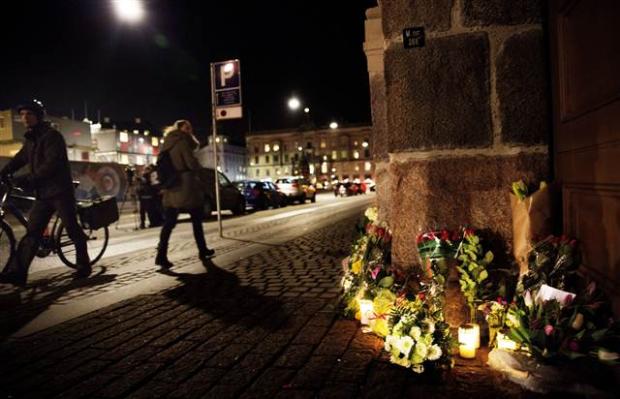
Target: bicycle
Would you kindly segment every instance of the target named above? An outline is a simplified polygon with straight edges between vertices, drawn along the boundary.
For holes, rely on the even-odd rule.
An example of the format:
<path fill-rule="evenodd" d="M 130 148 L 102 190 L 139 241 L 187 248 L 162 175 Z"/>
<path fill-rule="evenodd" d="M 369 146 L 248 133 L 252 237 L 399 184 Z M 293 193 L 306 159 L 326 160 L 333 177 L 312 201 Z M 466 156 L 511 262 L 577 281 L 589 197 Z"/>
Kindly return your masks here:
<path fill-rule="evenodd" d="M 0 182 L 0 189 L 3 193 L 0 197 L 0 267 L 5 271 L 16 251 L 16 241 L 12 226 L 5 219 L 7 212 L 12 214 L 21 225 L 26 227 L 28 222 L 21 210 L 10 199 L 16 198 L 34 202 L 35 198 L 24 194 L 24 190 L 13 185 L 11 181 Z M 70 268 L 78 269 L 75 255 L 75 245 L 68 235 L 65 227 L 58 215 L 54 215 L 44 234 L 36 256 L 42 258 L 52 253 L 57 254 L 61 261 Z M 107 247 L 109 239 L 108 225 L 97 229 L 91 229 L 83 223 L 81 215 L 83 209 L 93 202 L 89 200 L 77 200 L 78 223 L 83 230 L 87 237 L 87 247 L 91 266 L 101 259 Z M 15 191 L 21 193 L 15 195 Z"/>

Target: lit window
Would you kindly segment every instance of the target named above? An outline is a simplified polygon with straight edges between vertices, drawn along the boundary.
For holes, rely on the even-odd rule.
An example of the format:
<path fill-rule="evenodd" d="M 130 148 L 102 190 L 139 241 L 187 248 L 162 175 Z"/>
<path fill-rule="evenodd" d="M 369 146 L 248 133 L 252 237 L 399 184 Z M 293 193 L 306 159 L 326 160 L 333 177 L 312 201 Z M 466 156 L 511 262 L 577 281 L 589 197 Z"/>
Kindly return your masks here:
<path fill-rule="evenodd" d="M 220 141 L 220 137 L 216 137 L 216 143 L 220 143 L 221 139 Z"/>
<path fill-rule="evenodd" d="M 151 141 L 152 146 L 157 147 L 159 146 L 159 139 L 157 137 L 153 137 L 152 136 Z"/>
<path fill-rule="evenodd" d="M 320 148 L 325 148 L 326 146 L 326 142 L 323 140 L 321 140 L 320 144 Z"/>
<path fill-rule="evenodd" d="M 360 167 L 356 165 L 355 167 L 355 171 L 358 172 L 360 168 L 358 168 Z"/>
<path fill-rule="evenodd" d="M 145 136 L 149 136 L 150 135 L 150 131 L 149 130 L 145 130 L 144 134 Z"/>
<path fill-rule="evenodd" d="M 328 169 L 326 161 L 325 163 L 324 161 L 321 165 L 321 173 L 327 173 Z"/>
<path fill-rule="evenodd" d="M 369 162 L 365 162 L 364 167 L 365 171 L 370 171 L 372 167 L 371 163 Z"/>
<path fill-rule="evenodd" d="M 355 150 L 353 153 L 353 158 L 355 159 L 359 159 L 359 151 Z"/>
<path fill-rule="evenodd" d="M 135 135 L 139 134 L 139 130 L 133 130 L 133 134 Z"/>
<path fill-rule="evenodd" d="M 334 173 L 336 172 L 336 168 L 332 168 L 331 170 L 333 174 Z"/>
<path fill-rule="evenodd" d="M 325 162 L 328 158 L 328 156 L 327 155 L 323 155 L 323 159 Z"/>
<path fill-rule="evenodd" d="M 128 142 L 128 133 L 124 131 L 122 132 L 120 132 L 119 139 L 121 143 L 125 143 Z"/>
<path fill-rule="evenodd" d="M 278 144 L 274 144 L 273 147 L 273 151 L 275 152 L 279 151 L 280 148 Z"/>
<path fill-rule="evenodd" d="M 337 151 L 333 150 L 335 151 L 332 151 L 331 158 L 334 160 L 338 159 L 337 158 Z"/>
<path fill-rule="evenodd" d="M 342 159 L 346 159 L 348 157 L 348 153 L 345 149 L 344 151 L 341 151 L 341 155 Z"/>
<path fill-rule="evenodd" d="M 269 144 L 265 144 L 264 147 L 264 152 L 270 152 L 270 146 Z"/>

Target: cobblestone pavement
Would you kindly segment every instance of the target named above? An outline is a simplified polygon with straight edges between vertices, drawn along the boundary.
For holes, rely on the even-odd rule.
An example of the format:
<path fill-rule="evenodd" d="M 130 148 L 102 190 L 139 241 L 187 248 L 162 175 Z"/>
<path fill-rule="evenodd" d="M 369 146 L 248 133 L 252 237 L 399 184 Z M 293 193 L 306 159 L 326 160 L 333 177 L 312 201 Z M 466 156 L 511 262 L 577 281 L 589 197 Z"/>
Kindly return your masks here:
<path fill-rule="evenodd" d="M 458 361 L 456 368 L 443 379 L 416 376 L 410 371 L 390 364 L 382 351 L 382 341 L 373 335 L 362 333 L 357 322 L 340 317 L 337 307 L 341 274 L 340 259 L 347 254 L 354 235 L 354 219 L 349 219 L 240 260 L 223 269 L 210 264 L 206 273 L 196 274 L 169 272 L 170 277 L 178 280 L 181 285 L 159 294 L 137 297 L 99 310 L 28 337 L 5 342 L 0 349 L 0 390 L 2 397 L 25 398 L 117 398 L 240 398 L 469 397 L 528 397 L 513 385 L 501 381 L 480 361 Z"/>

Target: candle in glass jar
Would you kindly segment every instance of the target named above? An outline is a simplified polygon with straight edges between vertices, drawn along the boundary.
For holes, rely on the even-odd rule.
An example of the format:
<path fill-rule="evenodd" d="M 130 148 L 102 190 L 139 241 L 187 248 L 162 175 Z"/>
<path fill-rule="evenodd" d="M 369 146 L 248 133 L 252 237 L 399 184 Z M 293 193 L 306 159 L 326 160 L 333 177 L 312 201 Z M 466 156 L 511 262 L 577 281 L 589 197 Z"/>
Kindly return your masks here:
<path fill-rule="evenodd" d="M 476 343 L 479 342 L 479 326 L 472 324 L 466 324 L 461 326 L 458 330 L 459 352 L 460 356 L 467 359 L 471 359 L 476 357 Z"/>
<path fill-rule="evenodd" d="M 360 321 L 362 325 L 369 325 L 370 319 L 373 313 L 373 301 L 366 299 L 361 299 L 359 300 L 360 312 Z"/>

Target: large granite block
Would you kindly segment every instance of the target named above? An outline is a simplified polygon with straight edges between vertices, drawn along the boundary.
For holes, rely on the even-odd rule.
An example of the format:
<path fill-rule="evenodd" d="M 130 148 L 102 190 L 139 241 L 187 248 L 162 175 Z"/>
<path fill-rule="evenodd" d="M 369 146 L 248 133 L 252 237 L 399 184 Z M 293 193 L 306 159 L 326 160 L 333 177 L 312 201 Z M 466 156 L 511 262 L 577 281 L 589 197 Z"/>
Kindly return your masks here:
<path fill-rule="evenodd" d="M 487 35 L 483 33 L 470 33 L 427 40 L 427 47 L 406 50 L 396 46 L 387 50 L 385 57 L 385 76 L 388 111 L 389 152 L 417 149 L 444 148 L 483 147 L 492 144 L 492 131 L 489 100 L 489 47 Z"/>
<path fill-rule="evenodd" d="M 506 143 L 525 144 L 537 144 L 546 142 L 550 131 L 549 96 L 545 51 L 543 43 L 543 35 L 539 29 L 513 35 L 506 40 L 501 47 L 496 62 L 497 92 L 499 101 L 502 132 L 502 141 Z"/>
<path fill-rule="evenodd" d="M 402 34 L 404 28 L 416 26 L 424 26 L 427 31 L 445 31 L 449 30 L 451 22 L 451 11 L 454 0 L 391 0 L 381 2 L 384 36 L 389 37 Z"/>
<path fill-rule="evenodd" d="M 539 0 L 462 0 L 462 13 L 465 26 L 474 26 L 532 24 L 541 22 L 543 13 L 543 6 L 546 2 Z"/>
<path fill-rule="evenodd" d="M 549 171 L 547 154 L 520 154 L 508 156 L 457 156 L 424 160 L 414 160 L 403 163 L 391 163 L 389 170 L 390 178 L 382 178 L 389 183 L 389 193 L 378 192 L 379 207 L 389 202 L 389 223 L 394 233 L 393 258 L 395 263 L 405 266 L 418 264 L 416 236 L 425 230 L 442 228 L 457 229 L 462 226 L 470 226 L 476 228 L 488 228 L 509 244 L 512 238 L 511 215 L 509 196 L 511 183 L 516 180 L 536 181 L 548 178 Z"/>

